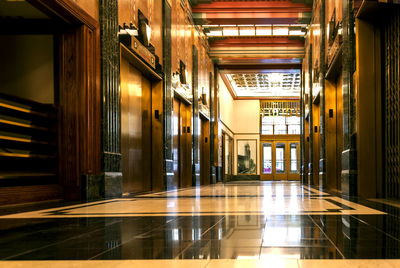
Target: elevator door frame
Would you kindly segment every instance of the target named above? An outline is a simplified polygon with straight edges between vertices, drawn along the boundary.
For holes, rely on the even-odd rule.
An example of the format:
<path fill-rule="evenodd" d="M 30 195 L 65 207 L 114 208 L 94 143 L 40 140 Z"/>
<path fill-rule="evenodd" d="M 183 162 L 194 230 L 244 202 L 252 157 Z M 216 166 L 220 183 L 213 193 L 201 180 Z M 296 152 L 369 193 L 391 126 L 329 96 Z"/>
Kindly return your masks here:
<path fill-rule="evenodd" d="M 300 180 L 300 169 L 299 165 L 300 153 L 300 140 L 291 136 L 284 138 L 283 136 L 281 139 L 277 138 L 271 139 L 264 139 L 260 140 L 261 163 L 260 166 L 260 180 L 286 180 L 291 181 L 296 180 Z M 276 173 L 276 143 L 285 143 L 285 173 L 279 174 Z M 263 145 L 267 143 L 271 144 L 272 164 L 272 169 L 271 174 L 263 174 L 263 164 L 264 158 Z M 297 143 L 298 145 L 297 153 L 298 169 L 298 173 L 290 173 L 290 163 L 291 162 L 290 155 L 290 144 Z"/>
<path fill-rule="evenodd" d="M 146 177 L 148 181 L 142 181 L 149 186 L 149 190 L 165 190 L 165 185 L 163 181 L 163 175 L 158 168 L 163 157 L 163 150 L 161 145 L 163 140 L 162 121 L 160 117 L 156 118 L 156 112 L 158 109 L 158 114 L 162 114 L 162 99 L 160 99 L 160 94 L 162 91 L 162 78 L 152 70 L 130 50 L 122 44 L 120 44 L 120 62 L 126 61 L 141 74 L 141 77 L 149 81 L 150 85 L 149 91 L 147 95 L 147 100 L 150 104 L 146 114 L 144 114 L 142 109 L 142 119 L 145 118 L 147 123 L 146 128 L 146 133 L 149 138 L 146 145 L 148 152 L 146 152 L 148 162 L 147 165 L 148 174 L 142 178 Z M 125 186 L 123 187 L 123 192 L 130 194 L 135 192 L 125 190 Z M 126 177 L 123 173 L 123 179 L 125 181 Z M 122 78 L 121 80 L 121 88 L 122 86 Z M 137 165 L 137 163 L 133 163 L 133 165 Z M 126 183 L 123 180 L 123 185 Z M 143 127 L 143 121 L 142 123 L 142 129 Z M 121 144 L 122 142 L 122 136 L 121 138 Z"/>
<path fill-rule="evenodd" d="M 189 187 L 193 186 L 192 175 L 192 126 L 191 122 L 192 116 L 192 106 L 186 101 L 180 97 L 176 94 L 174 97 L 173 102 L 174 104 L 173 109 L 174 117 L 176 113 L 178 122 L 177 129 L 174 129 L 174 140 L 172 147 L 173 147 L 173 151 L 176 150 L 177 155 L 174 154 L 173 158 L 174 170 L 174 183 L 177 187 L 182 188 Z M 175 122 L 174 123 L 174 128 L 176 127 Z"/>

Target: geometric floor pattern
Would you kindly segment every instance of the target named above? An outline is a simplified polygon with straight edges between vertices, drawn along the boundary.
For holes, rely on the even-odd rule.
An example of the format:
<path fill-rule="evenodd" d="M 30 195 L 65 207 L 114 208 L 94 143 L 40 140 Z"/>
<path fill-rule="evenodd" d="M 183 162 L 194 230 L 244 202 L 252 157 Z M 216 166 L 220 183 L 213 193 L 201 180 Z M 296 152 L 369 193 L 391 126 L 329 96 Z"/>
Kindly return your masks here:
<path fill-rule="evenodd" d="M 295 182 L 241 182 L 226 184 L 220 184 L 138 195 L 131 198 L 123 198 L 68 205 L 55 204 L 26 211 L 2 211 L 0 215 L 0 267 L 195 267 L 400 267 L 400 209 L 387 203 L 364 200 L 347 200 Z"/>

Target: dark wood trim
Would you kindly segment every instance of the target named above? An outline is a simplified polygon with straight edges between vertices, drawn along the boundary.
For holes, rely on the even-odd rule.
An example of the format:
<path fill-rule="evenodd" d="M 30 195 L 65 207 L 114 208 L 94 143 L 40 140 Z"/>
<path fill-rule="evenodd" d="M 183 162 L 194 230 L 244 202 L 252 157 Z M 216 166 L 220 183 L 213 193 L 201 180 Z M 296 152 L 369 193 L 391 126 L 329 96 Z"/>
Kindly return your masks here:
<path fill-rule="evenodd" d="M 5 205 L 21 203 L 35 202 L 44 201 L 55 200 L 59 200 L 62 195 L 63 190 L 60 185 L 36 185 L 34 186 L 24 186 L 6 187 L 2 187 L 0 193 L 0 204 Z"/>
<path fill-rule="evenodd" d="M 99 22 L 91 16 L 78 5 L 74 2 L 70 0 L 26 0 L 31 4 L 52 18 L 58 19 L 62 19 L 67 22 L 73 24 L 84 24 L 93 31 L 99 28 Z"/>

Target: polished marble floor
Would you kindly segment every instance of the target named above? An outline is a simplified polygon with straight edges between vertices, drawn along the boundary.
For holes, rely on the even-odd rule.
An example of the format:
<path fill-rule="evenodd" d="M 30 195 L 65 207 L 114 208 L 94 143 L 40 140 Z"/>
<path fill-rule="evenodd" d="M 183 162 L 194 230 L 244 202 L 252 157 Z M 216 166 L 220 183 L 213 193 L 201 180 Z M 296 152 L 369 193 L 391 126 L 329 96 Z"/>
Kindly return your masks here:
<path fill-rule="evenodd" d="M 62 206 L 54 204 L 47 207 L 21 211 L 0 211 L 0 267 L 176 267 L 390 267 L 400 267 L 400 233 L 400 209 L 389 202 L 378 202 L 371 200 L 348 200 L 293 182 L 239 182 L 140 195 L 133 197 Z"/>

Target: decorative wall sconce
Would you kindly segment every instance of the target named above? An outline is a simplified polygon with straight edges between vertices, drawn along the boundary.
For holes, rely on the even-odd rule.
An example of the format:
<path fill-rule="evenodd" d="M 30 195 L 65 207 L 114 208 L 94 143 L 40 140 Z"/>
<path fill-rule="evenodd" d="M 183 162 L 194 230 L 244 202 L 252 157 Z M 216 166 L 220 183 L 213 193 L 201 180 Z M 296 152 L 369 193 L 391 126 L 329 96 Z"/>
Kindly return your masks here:
<path fill-rule="evenodd" d="M 204 87 L 202 87 L 202 95 L 201 93 L 202 103 L 205 105 L 207 105 L 207 96 L 206 91 Z"/>
<path fill-rule="evenodd" d="M 172 74 L 172 80 L 171 78 L 172 87 L 176 89 L 177 88 L 179 88 L 181 83 L 180 82 L 180 77 L 179 72 L 176 72 Z"/>
<path fill-rule="evenodd" d="M 146 46 L 150 46 L 151 34 L 151 28 L 149 25 L 149 24 L 148 20 L 140 10 L 138 10 L 139 28 L 139 37 L 144 45 Z"/>
<path fill-rule="evenodd" d="M 123 26 L 119 26 L 119 35 L 124 35 L 137 36 L 139 35 L 138 31 L 135 26 L 131 23 L 128 25 L 125 23 L 123 23 Z"/>
<path fill-rule="evenodd" d="M 180 62 L 180 66 L 179 70 L 180 76 L 180 80 L 181 84 L 187 84 L 187 72 L 185 64 L 181 61 Z"/>

